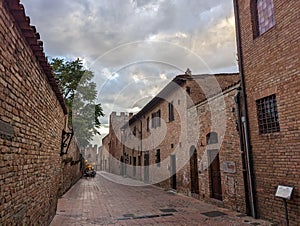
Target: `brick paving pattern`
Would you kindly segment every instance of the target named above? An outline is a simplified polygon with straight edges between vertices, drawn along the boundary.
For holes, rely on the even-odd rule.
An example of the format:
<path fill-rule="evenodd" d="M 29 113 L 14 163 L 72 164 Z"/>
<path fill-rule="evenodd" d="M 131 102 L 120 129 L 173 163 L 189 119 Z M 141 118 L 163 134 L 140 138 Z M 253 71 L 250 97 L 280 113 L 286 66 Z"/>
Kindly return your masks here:
<path fill-rule="evenodd" d="M 124 178 L 104 172 L 98 172 L 95 178 L 83 178 L 68 191 L 59 201 L 56 215 L 50 226 L 72 225 L 76 226 L 87 225 L 271 225 L 270 223 L 260 220 L 254 219 L 250 217 L 200 201 L 199 200 L 169 191 L 165 191 L 153 185 L 137 186 L 130 186 L 113 182 L 112 178 L 123 183 L 130 182 L 130 178 Z"/>

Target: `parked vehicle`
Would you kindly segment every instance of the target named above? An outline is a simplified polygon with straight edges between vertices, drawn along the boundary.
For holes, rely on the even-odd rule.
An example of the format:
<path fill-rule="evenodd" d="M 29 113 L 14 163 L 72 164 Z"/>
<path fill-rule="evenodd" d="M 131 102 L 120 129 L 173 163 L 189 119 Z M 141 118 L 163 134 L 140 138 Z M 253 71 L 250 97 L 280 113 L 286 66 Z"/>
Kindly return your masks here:
<path fill-rule="evenodd" d="M 84 176 L 87 177 L 95 177 L 96 173 L 95 169 L 89 164 L 88 164 L 85 171 Z"/>
<path fill-rule="evenodd" d="M 96 173 L 96 172 L 93 168 L 92 170 L 88 170 L 86 173 L 86 176 L 89 177 L 95 177 Z"/>

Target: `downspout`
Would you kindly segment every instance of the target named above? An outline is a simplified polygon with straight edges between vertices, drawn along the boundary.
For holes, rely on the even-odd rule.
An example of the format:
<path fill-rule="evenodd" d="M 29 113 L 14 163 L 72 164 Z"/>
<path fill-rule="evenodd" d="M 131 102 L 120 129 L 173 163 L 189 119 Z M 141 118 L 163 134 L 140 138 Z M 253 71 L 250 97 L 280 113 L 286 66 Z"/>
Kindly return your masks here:
<path fill-rule="evenodd" d="M 242 99 L 244 103 L 243 109 L 244 117 L 242 117 L 242 122 L 243 122 L 245 138 L 246 154 L 248 174 L 249 189 L 251 213 L 252 217 L 257 218 L 256 209 L 254 201 L 254 191 L 253 182 L 252 161 L 250 160 L 251 144 L 250 146 L 249 127 L 248 114 L 247 103 L 247 98 L 245 88 L 245 79 L 244 75 L 243 58 L 241 40 L 241 29 L 240 25 L 239 8 L 238 1 L 240 0 L 233 0 L 234 6 L 235 17 L 236 31 L 236 36 L 238 55 L 238 61 L 241 80 L 242 95 Z"/>
<path fill-rule="evenodd" d="M 142 145 L 142 130 L 143 132 L 142 125 L 142 119 L 140 119 L 140 127 L 141 131 L 140 136 L 141 141 L 140 142 L 140 150 L 141 148 L 140 155 L 141 155 L 140 158 L 142 158 L 142 150 L 143 152 Z M 142 173 L 140 170 L 140 176 Z M 141 170 L 141 167 L 139 167 L 140 169 Z M 139 161 L 138 159 L 137 161 Z"/>
<path fill-rule="evenodd" d="M 240 141 L 240 151 L 242 163 L 242 170 L 244 185 L 245 192 L 245 196 L 246 212 L 248 216 L 249 214 L 250 208 L 249 191 L 248 187 L 247 168 L 245 159 L 244 136 L 242 126 L 243 128 L 242 121 L 241 107 L 240 98 L 241 95 L 240 90 L 240 86 L 236 95 L 234 98 L 236 104 L 237 110 L 237 127 L 239 135 Z"/>
<path fill-rule="evenodd" d="M 141 128 L 140 137 L 140 141 L 141 153 L 142 151 L 142 119 L 140 119 L 140 130 Z"/>

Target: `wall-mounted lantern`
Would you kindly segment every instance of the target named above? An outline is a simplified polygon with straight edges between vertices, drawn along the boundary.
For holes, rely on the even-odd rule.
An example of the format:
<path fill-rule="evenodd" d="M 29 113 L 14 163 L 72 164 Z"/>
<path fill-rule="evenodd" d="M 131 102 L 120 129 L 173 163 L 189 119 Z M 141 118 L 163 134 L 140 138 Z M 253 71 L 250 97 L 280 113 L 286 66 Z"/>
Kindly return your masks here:
<path fill-rule="evenodd" d="M 62 134 L 61 147 L 61 151 L 60 155 L 63 156 L 65 154 L 67 154 L 72 138 L 74 134 L 73 129 L 69 132 L 64 131 L 66 130 L 62 130 Z"/>

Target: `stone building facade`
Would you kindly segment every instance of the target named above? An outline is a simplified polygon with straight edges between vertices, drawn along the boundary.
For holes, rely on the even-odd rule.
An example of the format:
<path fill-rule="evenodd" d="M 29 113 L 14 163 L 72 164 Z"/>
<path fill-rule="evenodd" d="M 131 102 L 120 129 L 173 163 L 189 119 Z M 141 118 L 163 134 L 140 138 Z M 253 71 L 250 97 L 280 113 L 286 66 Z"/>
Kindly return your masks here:
<path fill-rule="evenodd" d="M 96 161 L 97 159 L 96 164 L 96 169 L 97 171 L 101 171 L 102 170 L 101 165 L 101 158 L 102 154 L 101 156 L 102 148 L 104 147 L 100 146 L 99 145 L 97 152 Z"/>
<path fill-rule="evenodd" d="M 84 159 L 96 169 L 98 158 L 97 152 L 98 150 L 97 145 L 90 145 L 86 147 L 85 147 L 82 152 L 83 156 Z"/>
<path fill-rule="evenodd" d="M 281 0 L 262 0 L 258 1 L 250 0 L 234 0 L 236 21 L 240 69 L 243 82 L 242 87 L 246 95 L 246 109 L 244 116 L 249 134 L 248 138 L 250 143 L 249 149 L 253 171 L 253 188 L 254 214 L 258 217 L 270 220 L 281 225 L 285 224 L 285 213 L 282 199 L 275 196 L 278 185 L 293 187 L 293 191 L 291 199 L 288 203 L 289 220 L 291 225 L 300 225 L 300 220 L 299 216 L 300 210 L 300 130 L 300 77 L 299 73 L 300 63 L 299 59 L 300 25 L 300 2 L 296 0 L 285 1 Z"/>
<path fill-rule="evenodd" d="M 110 171 L 110 167 L 109 163 L 110 161 L 109 144 L 110 141 L 109 140 L 110 137 L 108 133 L 102 140 L 102 146 L 98 148 L 101 150 L 99 150 L 100 166 L 100 170 L 106 171 L 108 172 Z"/>
<path fill-rule="evenodd" d="M 190 172 L 190 181 L 189 188 L 202 199 L 243 213 L 247 212 L 246 200 L 247 194 L 244 188 L 245 184 L 243 173 L 243 158 L 241 154 L 239 134 L 236 124 L 238 119 L 235 98 L 237 91 L 239 88 L 239 83 L 233 83 L 232 86 L 227 87 L 220 93 L 210 98 L 195 105 L 199 122 L 200 134 L 197 146 L 190 148 L 190 154 L 191 158 L 186 173 Z M 217 118 L 216 125 L 213 121 Z M 194 147 L 197 151 L 193 151 Z M 197 166 L 199 170 L 197 174 Z M 197 180 L 199 184 L 197 188 Z M 198 179 L 193 179 L 198 176 Z M 216 106 L 223 106 L 221 107 L 214 107 Z"/>
<path fill-rule="evenodd" d="M 116 174 L 120 174 L 121 169 L 122 155 L 122 144 L 121 135 L 122 131 L 121 128 L 124 124 L 128 123 L 129 115 L 124 112 L 122 112 L 118 115 L 116 112 L 112 112 L 110 115 L 109 128 L 109 141 L 108 145 L 109 155 L 109 172 Z"/>
<path fill-rule="evenodd" d="M 121 170 L 122 174 L 149 183 L 155 184 L 166 189 L 172 189 L 185 194 L 245 213 L 247 211 L 242 159 L 240 148 L 239 135 L 236 124 L 237 120 L 235 96 L 239 87 L 239 74 L 199 75 L 185 74 L 177 76 L 155 97 L 138 113 L 129 118 L 129 122 L 122 127 L 122 138 L 124 163 Z"/>
<path fill-rule="evenodd" d="M 34 27 L 30 25 L 29 18 L 25 16 L 24 7 L 20 5 L 18 0 L 0 0 L 0 7 L 0 128 L 0 225 L 46 225 L 50 223 L 56 211 L 58 197 L 68 189 L 80 178 L 81 174 L 80 170 L 81 162 L 80 154 L 74 139 L 72 139 L 69 150 L 62 148 L 62 131 L 70 132 L 67 127 L 67 110 L 58 86 L 43 52 L 43 45 Z"/>

